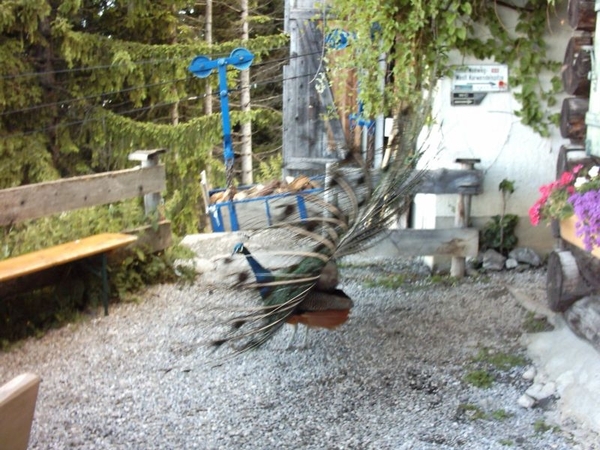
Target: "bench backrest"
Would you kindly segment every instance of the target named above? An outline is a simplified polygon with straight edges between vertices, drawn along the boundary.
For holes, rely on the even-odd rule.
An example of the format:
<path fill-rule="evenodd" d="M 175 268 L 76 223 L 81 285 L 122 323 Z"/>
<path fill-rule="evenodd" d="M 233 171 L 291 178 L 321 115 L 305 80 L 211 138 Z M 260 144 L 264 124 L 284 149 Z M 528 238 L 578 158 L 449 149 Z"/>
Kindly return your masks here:
<path fill-rule="evenodd" d="M 166 177 L 164 164 L 147 167 L 143 167 L 70 178 L 0 190 L 0 202 L 3 206 L 0 210 L 0 226 L 7 225 L 71 210 L 101 205 L 163 191 L 166 187 Z"/>
<path fill-rule="evenodd" d="M 2 449 L 19 450 L 26 450 L 28 445 L 40 380 L 40 376 L 30 373 L 25 373 L 16 377 L 0 387 L 0 441 Z"/>

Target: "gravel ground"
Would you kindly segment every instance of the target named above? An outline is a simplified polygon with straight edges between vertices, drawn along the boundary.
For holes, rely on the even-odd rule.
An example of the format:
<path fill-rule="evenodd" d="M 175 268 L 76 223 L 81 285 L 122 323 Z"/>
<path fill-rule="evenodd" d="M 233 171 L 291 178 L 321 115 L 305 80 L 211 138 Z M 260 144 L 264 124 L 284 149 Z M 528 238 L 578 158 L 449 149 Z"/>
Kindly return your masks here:
<path fill-rule="evenodd" d="M 223 362 L 206 348 L 206 340 L 216 337 L 215 308 L 239 302 L 240 294 L 217 282 L 214 260 L 203 259 L 198 265 L 207 272 L 192 285 L 162 285 L 149 288 L 140 302 L 112 305 L 110 316 L 92 315 L 88 319 L 27 341 L 0 356 L 0 380 L 7 380 L 25 371 L 39 373 L 42 379 L 30 444 L 31 449 L 453 449 L 597 449 L 592 440 L 579 440 L 576 423 L 542 432 L 539 424 L 549 424 L 558 404 L 553 400 L 531 410 L 518 406 L 517 400 L 532 382 L 522 379 L 528 365 L 501 369 L 474 358 L 485 348 L 493 353 L 527 356 L 521 340 L 526 312 L 506 288 L 515 286 L 531 292 L 532 299 L 544 292 L 545 274 L 543 269 L 492 274 L 458 283 L 428 282 L 419 266 L 407 260 L 359 266 L 352 264 L 342 267 L 342 287 L 356 302 L 349 321 L 336 331 L 311 331 L 308 348 L 285 349 L 292 329 L 287 327 L 265 347 Z M 392 273 L 405 273 L 411 283 L 396 289 L 369 286 L 366 280 Z M 467 383 L 463 378 L 478 369 L 494 375 L 493 386 L 484 390 Z M 221 248 L 198 241 L 193 247 L 206 257 L 220 253 Z"/>

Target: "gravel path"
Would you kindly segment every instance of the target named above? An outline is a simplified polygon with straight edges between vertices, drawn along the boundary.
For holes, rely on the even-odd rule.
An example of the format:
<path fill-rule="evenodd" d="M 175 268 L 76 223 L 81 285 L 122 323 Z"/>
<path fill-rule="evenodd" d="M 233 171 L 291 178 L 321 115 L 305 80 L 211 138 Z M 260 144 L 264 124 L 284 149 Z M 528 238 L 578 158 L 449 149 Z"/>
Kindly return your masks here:
<path fill-rule="evenodd" d="M 539 430 L 557 406 L 552 400 L 542 408 L 524 409 L 516 401 L 531 383 L 521 377 L 527 366 L 497 369 L 487 361 L 473 361 L 486 348 L 494 353 L 526 356 L 521 340 L 526 313 L 506 288 L 514 285 L 531 291 L 533 297 L 544 291 L 544 270 L 500 273 L 458 283 L 429 283 L 415 265 L 404 261 L 370 266 L 345 266 L 342 271 L 344 289 L 356 302 L 349 321 L 336 331 L 311 331 L 308 348 L 285 350 L 292 329 L 287 328 L 266 346 L 215 366 L 216 355 L 206 350 L 205 342 L 215 336 L 215 308 L 239 301 L 240 294 L 225 288 L 205 274 L 193 285 L 163 285 L 149 288 L 140 302 L 114 305 L 108 318 L 99 315 L 27 341 L 7 353 L 0 353 L 0 380 L 7 380 L 25 371 L 39 373 L 42 379 L 30 445 L 31 449 L 471 449 L 596 449 L 596 444 L 579 442 L 568 429 Z M 403 271 L 413 282 L 401 288 L 367 287 L 370 278 Z M 492 388 L 480 389 L 464 381 L 465 375 L 483 369 L 494 376 Z"/>

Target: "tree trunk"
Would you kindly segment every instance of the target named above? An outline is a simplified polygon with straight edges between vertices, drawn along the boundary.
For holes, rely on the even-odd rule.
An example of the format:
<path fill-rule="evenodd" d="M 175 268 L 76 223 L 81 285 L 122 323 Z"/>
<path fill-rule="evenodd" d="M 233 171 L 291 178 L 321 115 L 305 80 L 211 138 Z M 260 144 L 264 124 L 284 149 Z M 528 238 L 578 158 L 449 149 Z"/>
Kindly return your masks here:
<path fill-rule="evenodd" d="M 576 303 L 564 313 L 564 317 L 571 330 L 578 336 L 592 344 L 596 350 L 600 351 L 600 296 L 587 296 Z"/>
<path fill-rule="evenodd" d="M 590 87 L 589 73 L 591 70 L 591 49 L 581 49 L 585 46 L 591 47 L 593 41 L 591 35 L 584 35 L 580 36 L 573 36 L 569 41 L 565 54 L 563 66 L 562 79 L 564 90 L 571 95 L 589 97 Z"/>
<path fill-rule="evenodd" d="M 249 185 L 253 183 L 252 160 L 252 130 L 251 121 L 249 120 L 242 124 L 241 160 L 242 180 L 242 184 Z M 241 71 L 241 112 L 248 112 L 251 110 L 250 101 L 250 71 L 249 69 Z M 248 0 L 241 0 L 242 16 L 242 41 L 245 42 L 249 40 L 249 32 L 248 15 L 249 13 Z"/>
<path fill-rule="evenodd" d="M 579 299 L 590 293 L 590 289 L 581 276 L 576 261 L 571 252 L 567 251 L 554 251 L 548 255 L 547 272 L 547 294 L 549 307 L 552 311 L 559 312 L 564 312 Z"/>
<path fill-rule="evenodd" d="M 594 31 L 596 22 L 595 1 L 593 0 L 569 0 L 568 5 L 568 20 L 572 28 L 582 31 Z"/>
<path fill-rule="evenodd" d="M 212 47 L 212 28 L 213 4 L 212 0 L 206 0 L 205 19 L 205 41 L 209 49 Z M 205 87 L 204 110 L 205 115 L 211 115 L 213 111 L 212 104 L 212 88 L 210 82 L 210 77 L 207 77 Z"/>
<path fill-rule="evenodd" d="M 562 106 L 560 124 L 561 136 L 577 143 L 585 141 L 586 129 L 585 116 L 589 107 L 589 102 L 588 98 L 574 97 L 564 99 Z"/>

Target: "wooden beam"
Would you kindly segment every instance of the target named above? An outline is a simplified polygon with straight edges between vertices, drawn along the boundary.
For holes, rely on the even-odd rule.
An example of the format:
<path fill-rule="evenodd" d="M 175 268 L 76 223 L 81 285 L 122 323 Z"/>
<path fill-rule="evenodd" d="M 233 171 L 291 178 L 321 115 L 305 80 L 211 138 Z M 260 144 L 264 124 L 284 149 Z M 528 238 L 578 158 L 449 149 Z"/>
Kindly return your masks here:
<path fill-rule="evenodd" d="M 129 251 L 134 248 L 141 248 L 150 253 L 154 253 L 162 251 L 171 246 L 173 242 L 171 228 L 171 222 L 167 220 L 163 220 L 154 225 L 148 225 L 126 231 L 126 233 L 135 235 L 139 238 L 133 245 L 123 250 L 125 251 Z"/>
<path fill-rule="evenodd" d="M 420 230 L 410 229 L 394 230 L 390 232 L 387 238 L 378 243 L 371 249 L 367 252 L 375 254 L 389 256 L 403 255 L 410 256 L 422 256 L 443 255 L 464 257 L 477 255 L 479 244 L 479 230 L 472 228 L 464 228 L 462 229 L 442 229 Z"/>
<path fill-rule="evenodd" d="M 435 170 L 425 171 L 416 192 L 426 194 L 453 194 L 478 195 L 483 192 L 483 172 L 480 170 L 472 170 L 458 169 L 454 170 L 444 169 L 439 169 Z M 337 160 L 325 158 L 305 158 L 296 157 L 288 159 L 288 168 L 295 170 L 319 170 L 325 174 L 325 165 Z M 372 174 L 375 184 L 381 175 L 378 170 L 373 170 Z"/>
<path fill-rule="evenodd" d="M 111 203 L 151 193 L 160 192 L 166 188 L 166 177 L 164 164 L 154 167 L 128 169 L 91 175 L 70 178 L 0 190 L 0 225 L 7 225 L 71 210 Z"/>
<path fill-rule="evenodd" d="M 427 172 L 419 186 L 417 192 L 427 194 L 459 194 L 478 195 L 483 192 L 483 172 L 479 170 L 457 170 L 440 169 Z"/>

